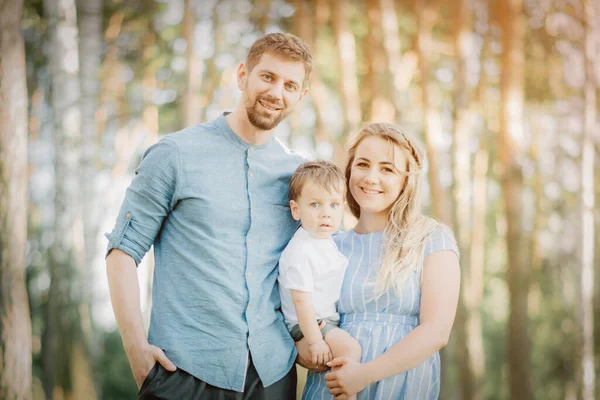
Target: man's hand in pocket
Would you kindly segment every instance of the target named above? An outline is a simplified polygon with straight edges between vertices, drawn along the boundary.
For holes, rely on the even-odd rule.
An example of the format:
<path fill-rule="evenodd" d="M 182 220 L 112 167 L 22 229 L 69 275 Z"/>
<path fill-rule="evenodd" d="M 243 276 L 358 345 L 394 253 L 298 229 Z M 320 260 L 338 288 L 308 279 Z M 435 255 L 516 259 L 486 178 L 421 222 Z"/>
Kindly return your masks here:
<path fill-rule="evenodd" d="M 138 390 L 140 389 L 144 381 L 157 361 L 160 365 L 168 371 L 173 372 L 176 370 L 176 366 L 169 360 L 161 349 L 146 342 L 141 345 L 131 347 L 127 353 L 134 378 L 136 382 Z"/>

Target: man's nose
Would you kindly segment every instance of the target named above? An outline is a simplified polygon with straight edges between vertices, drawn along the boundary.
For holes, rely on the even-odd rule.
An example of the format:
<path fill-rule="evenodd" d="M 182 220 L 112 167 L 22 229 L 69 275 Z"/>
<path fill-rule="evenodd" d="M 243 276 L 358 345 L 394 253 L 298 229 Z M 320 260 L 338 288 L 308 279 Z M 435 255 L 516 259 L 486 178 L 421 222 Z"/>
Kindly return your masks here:
<path fill-rule="evenodd" d="M 283 82 L 277 82 L 270 86 L 271 87 L 268 93 L 273 99 L 274 101 L 281 102 L 283 91 Z"/>

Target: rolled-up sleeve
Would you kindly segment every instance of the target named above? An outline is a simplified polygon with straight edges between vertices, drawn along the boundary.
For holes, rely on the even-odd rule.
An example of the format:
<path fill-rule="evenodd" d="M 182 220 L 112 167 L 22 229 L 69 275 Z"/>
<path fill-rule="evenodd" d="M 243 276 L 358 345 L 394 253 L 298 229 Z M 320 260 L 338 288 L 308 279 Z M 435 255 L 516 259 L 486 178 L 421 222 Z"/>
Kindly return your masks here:
<path fill-rule="evenodd" d="M 105 235 L 109 241 L 106 256 L 114 249 L 120 249 L 129 255 L 139 264 L 154 242 L 164 220 L 177 202 L 179 189 L 181 185 L 181 164 L 180 155 L 176 144 L 167 137 L 147 149 L 143 156 L 132 181 L 126 192 L 114 229 Z"/>

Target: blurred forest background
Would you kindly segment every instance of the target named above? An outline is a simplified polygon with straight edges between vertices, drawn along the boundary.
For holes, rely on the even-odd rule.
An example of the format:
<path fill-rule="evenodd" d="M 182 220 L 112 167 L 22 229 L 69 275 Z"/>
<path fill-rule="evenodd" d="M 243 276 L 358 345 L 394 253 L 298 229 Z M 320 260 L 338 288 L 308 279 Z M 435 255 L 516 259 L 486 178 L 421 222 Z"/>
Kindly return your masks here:
<path fill-rule="evenodd" d="M 234 73 L 253 41 L 265 32 L 288 31 L 299 35 L 311 46 L 316 64 L 307 97 L 277 130 L 277 137 L 299 152 L 343 164 L 345 145 L 365 120 L 399 122 L 420 136 L 428 152 L 426 211 L 453 226 L 461 249 L 462 297 L 450 345 L 443 350 L 442 399 L 594 399 L 599 393 L 600 313 L 600 209 L 593 204 L 600 193 L 598 102 L 600 75 L 600 0 L 314 0 L 155 0 L 0 0 L 0 399 L 131 399 L 137 394 L 110 306 L 104 267 L 105 232 L 111 230 L 125 190 L 144 149 L 165 134 L 211 119 L 234 107 L 239 97 Z M 145 319 L 148 324 L 153 257 L 149 253 L 139 269 Z"/>

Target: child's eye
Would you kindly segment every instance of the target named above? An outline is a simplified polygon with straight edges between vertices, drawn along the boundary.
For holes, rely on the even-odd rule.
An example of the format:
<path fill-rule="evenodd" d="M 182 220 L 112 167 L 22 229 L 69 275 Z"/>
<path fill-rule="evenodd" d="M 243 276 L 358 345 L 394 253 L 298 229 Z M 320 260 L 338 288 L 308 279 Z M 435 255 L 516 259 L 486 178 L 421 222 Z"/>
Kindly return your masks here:
<path fill-rule="evenodd" d="M 331 204 L 331 208 L 335 209 L 339 207 L 339 203 L 335 202 Z"/>
<path fill-rule="evenodd" d="M 319 204 L 315 202 L 314 202 L 310 204 L 310 207 L 314 208 L 318 208 L 319 206 Z"/>

